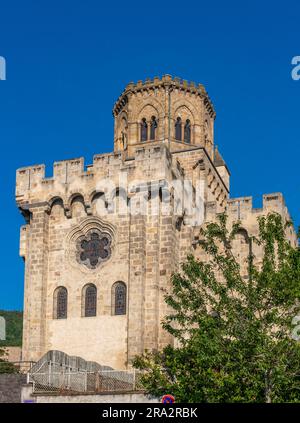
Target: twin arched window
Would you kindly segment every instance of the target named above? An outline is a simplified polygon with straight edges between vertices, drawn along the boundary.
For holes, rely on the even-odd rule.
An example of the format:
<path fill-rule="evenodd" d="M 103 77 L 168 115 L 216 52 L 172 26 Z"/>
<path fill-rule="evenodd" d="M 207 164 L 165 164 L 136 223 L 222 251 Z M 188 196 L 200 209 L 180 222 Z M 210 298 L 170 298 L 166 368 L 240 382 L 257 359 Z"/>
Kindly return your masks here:
<path fill-rule="evenodd" d="M 177 117 L 175 124 L 175 139 L 179 141 L 185 141 L 183 142 L 187 143 L 191 143 L 191 123 L 189 119 L 186 120 L 184 126 L 184 130 L 183 132 L 182 129 L 183 125 L 182 120 L 180 117 Z M 184 133 L 184 135 L 183 140 L 182 139 L 182 132 Z"/>
<path fill-rule="evenodd" d="M 141 134 L 140 138 L 142 142 L 144 141 L 151 140 L 155 140 L 156 138 L 156 131 L 158 124 L 157 125 L 157 120 L 155 116 L 152 116 L 148 126 L 148 124 L 146 118 L 143 118 L 141 122 Z M 150 131 L 148 131 L 148 127 L 150 126 Z"/>
<path fill-rule="evenodd" d="M 127 290 L 125 282 L 118 281 L 112 285 L 112 296 L 111 300 L 112 314 L 115 315 L 126 315 Z M 97 315 L 97 287 L 93 284 L 88 284 L 83 287 L 82 293 L 82 317 L 91 317 Z M 58 287 L 54 292 L 54 319 L 67 319 L 68 297 L 68 290 L 64 287 Z"/>
<path fill-rule="evenodd" d="M 191 123 L 188 118 L 183 124 L 181 117 L 177 117 L 175 124 L 175 139 L 179 141 L 183 141 L 186 143 L 191 143 Z M 147 122 L 146 118 L 143 118 L 141 122 L 141 127 L 140 138 L 142 142 L 149 140 L 155 140 L 156 138 L 157 120 L 155 116 L 152 116 L 150 122 Z"/>

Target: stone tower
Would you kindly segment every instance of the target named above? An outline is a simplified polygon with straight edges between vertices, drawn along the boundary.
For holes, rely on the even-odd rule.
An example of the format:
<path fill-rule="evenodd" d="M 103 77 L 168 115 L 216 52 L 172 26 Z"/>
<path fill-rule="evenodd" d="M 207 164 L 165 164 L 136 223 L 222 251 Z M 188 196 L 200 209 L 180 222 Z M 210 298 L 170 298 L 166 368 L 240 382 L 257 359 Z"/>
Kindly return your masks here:
<path fill-rule="evenodd" d="M 168 74 L 163 77 L 150 80 L 140 81 L 136 84 L 132 83 L 128 84 L 126 88 L 115 104 L 113 111 L 115 122 L 114 151 L 120 151 L 127 150 L 128 156 L 132 155 L 136 147 L 142 144 L 144 146 L 154 142 L 163 143 L 172 151 L 186 149 L 186 144 L 205 148 L 211 159 L 213 159 L 213 135 L 215 112 L 212 104 L 202 84 L 197 85 L 178 78 L 173 79 Z"/>
<path fill-rule="evenodd" d="M 130 366 L 133 357 L 147 349 L 159 349 L 173 341 L 163 330 L 160 323 L 167 311 L 163 296 L 170 283 L 170 277 L 189 252 L 199 256 L 196 244 L 201 223 L 215 219 L 216 213 L 226 210 L 232 220 L 242 220 L 246 232 L 257 233 L 256 216 L 274 209 L 288 219 L 288 213 L 281 194 L 264 195 L 263 209 L 253 209 L 251 197 L 229 199 L 229 170 L 219 151 L 214 146 L 214 109 L 204 87 L 166 76 L 128 85 L 114 105 L 114 153 L 94 155 L 93 163 L 85 168 L 83 158 L 54 162 L 53 178 L 45 178 L 45 165 L 36 165 L 17 170 L 16 201 L 27 222 L 21 229 L 20 254 L 25 261 L 23 360 L 37 360 L 48 350 L 55 349 L 120 369 Z M 193 219 L 192 212 L 184 199 L 182 207 L 177 208 L 176 188 L 184 186 L 183 193 L 189 192 L 189 199 L 194 207 L 200 197 L 203 205 L 201 221 Z M 242 236 L 236 247 L 242 256 L 247 251 L 247 243 Z M 297 241 L 292 230 L 288 235 L 292 243 Z M 185 188 L 185 181 L 189 182 L 190 191 Z"/>

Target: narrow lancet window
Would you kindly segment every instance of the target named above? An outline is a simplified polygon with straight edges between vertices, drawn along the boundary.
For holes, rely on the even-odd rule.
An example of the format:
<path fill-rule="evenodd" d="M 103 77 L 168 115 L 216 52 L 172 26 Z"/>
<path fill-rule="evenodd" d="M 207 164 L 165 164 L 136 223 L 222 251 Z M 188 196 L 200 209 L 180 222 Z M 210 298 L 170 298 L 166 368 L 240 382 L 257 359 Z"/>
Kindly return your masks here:
<path fill-rule="evenodd" d="M 181 141 L 182 139 L 182 124 L 181 119 L 182 118 L 178 117 L 175 124 L 175 139 Z"/>
<path fill-rule="evenodd" d="M 189 119 L 187 119 L 184 127 L 184 142 L 186 143 L 190 143 L 191 141 L 191 124 Z"/>
<path fill-rule="evenodd" d="M 147 141 L 148 137 L 148 127 L 147 122 L 145 118 L 143 118 L 141 124 L 141 141 Z"/>
<path fill-rule="evenodd" d="M 156 139 L 156 135 L 157 121 L 155 117 L 156 116 L 152 116 L 151 120 L 150 131 L 150 140 L 154 140 Z"/>

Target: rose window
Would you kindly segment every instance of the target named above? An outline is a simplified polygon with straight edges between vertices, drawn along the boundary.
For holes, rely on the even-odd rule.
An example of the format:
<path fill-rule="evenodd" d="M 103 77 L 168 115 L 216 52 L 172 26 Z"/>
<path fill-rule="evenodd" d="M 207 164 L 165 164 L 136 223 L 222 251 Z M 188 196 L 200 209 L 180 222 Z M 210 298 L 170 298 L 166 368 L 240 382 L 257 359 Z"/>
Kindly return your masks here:
<path fill-rule="evenodd" d="M 80 238 L 77 244 L 77 259 L 79 263 L 83 264 L 89 268 L 94 269 L 100 265 L 102 261 L 103 262 L 109 259 L 111 254 L 111 237 L 107 234 L 101 233 L 94 231 L 92 231 L 84 237 Z"/>

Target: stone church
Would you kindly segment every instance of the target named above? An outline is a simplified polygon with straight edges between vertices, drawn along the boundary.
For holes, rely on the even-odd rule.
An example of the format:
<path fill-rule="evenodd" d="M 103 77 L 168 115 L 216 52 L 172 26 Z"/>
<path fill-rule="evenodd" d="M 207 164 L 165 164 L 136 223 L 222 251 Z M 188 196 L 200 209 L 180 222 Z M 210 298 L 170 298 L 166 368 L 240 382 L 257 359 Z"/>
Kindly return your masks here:
<path fill-rule="evenodd" d="M 263 195 L 262 209 L 253 209 L 251 197 L 230 199 L 230 171 L 214 143 L 214 122 L 216 115 L 213 105 L 203 85 L 199 85 L 166 75 L 160 78 L 128 84 L 114 105 L 114 152 L 94 155 L 92 164 L 86 165 L 83 158 L 54 162 L 53 177 L 45 177 L 45 166 L 41 164 L 18 169 L 16 176 L 16 202 L 27 223 L 20 230 L 20 254 L 25 262 L 24 322 L 22 359 L 36 361 L 49 350 L 57 350 L 118 369 L 127 369 L 135 355 L 151 349 L 160 349 L 173 340 L 162 329 L 160 323 L 167 310 L 164 300 L 165 289 L 169 286 L 170 277 L 189 253 L 200 255 L 197 241 L 201 224 L 215 219 L 216 214 L 225 210 L 231 221 L 241 220 L 244 230 L 235 241 L 234 249 L 242 265 L 247 255 L 247 234 L 257 234 L 256 217 L 269 211 L 277 211 L 287 220 L 289 215 L 281 193 Z M 201 219 L 192 219 L 185 205 L 175 212 L 174 182 L 182 185 L 187 179 L 190 183 L 190 196 L 194 205 L 201 196 L 202 205 Z M 295 246 L 297 237 L 290 228 L 286 235 Z M 120 185 L 120 180 L 126 181 L 127 189 Z M 138 207 L 142 202 L 147 211 Z M 255 253 L 259 261 L 259 249 Z"/>

